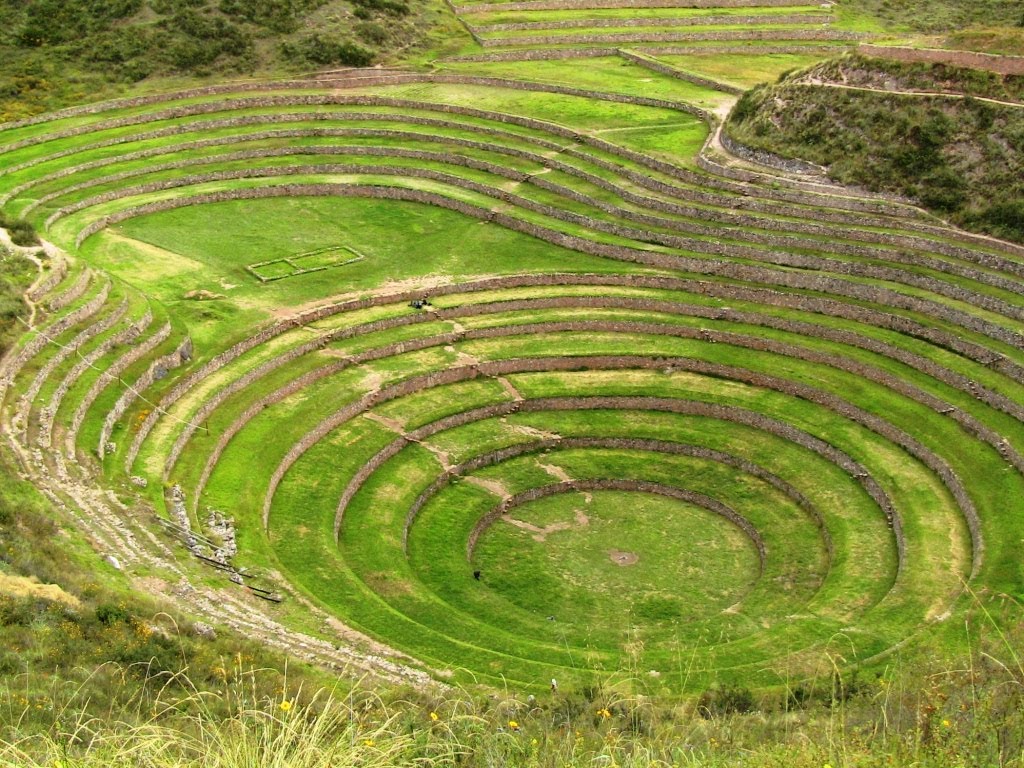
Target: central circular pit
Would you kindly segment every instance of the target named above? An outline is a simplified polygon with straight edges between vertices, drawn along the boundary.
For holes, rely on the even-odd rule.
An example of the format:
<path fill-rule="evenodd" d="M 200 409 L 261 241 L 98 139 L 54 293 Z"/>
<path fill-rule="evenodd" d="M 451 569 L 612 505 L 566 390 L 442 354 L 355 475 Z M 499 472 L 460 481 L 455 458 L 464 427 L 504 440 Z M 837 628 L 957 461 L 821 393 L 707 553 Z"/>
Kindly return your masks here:
<path fill-rule="evenodd" d="M 517 608 L 553 617 L 569 631 L 591 631 L 596 624 L 607 628 L 608 633 L 629 632 L 631 627 L 644 626 L 655 636 L 676 621 L 695 622 L 737 603 L 752 588 L 760 572 L 758 550 L 744 531 L 727 519 L 692 503 L 652 493 L 601 490 L 556 494 L 521 505 L 491 526 L 479 541 L 472 566 L 481 572 L 483 586 Z M 536 530 L 548 531 L 540 541 Z"/>

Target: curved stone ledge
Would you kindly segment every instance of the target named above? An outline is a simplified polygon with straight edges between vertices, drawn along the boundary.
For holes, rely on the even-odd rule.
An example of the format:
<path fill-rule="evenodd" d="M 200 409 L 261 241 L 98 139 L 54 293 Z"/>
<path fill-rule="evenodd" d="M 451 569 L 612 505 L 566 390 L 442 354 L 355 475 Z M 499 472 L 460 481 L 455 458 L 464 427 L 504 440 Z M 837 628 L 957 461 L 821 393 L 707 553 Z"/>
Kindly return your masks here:
<path fill-rule="evenodd" d="M 787 217 L 807 218 L 861 227 L 891 227 L 895 222 L 808 209 L 799 209 L 776 203 L 767 203 L 750 197 L 730 198 L 696 188 L 672 186 L 579 150 L 566 149 L 563 145 L 540 138 L 477 125 L 411 115 L 352 112 L 311 114 L 297 113 L 232 118 L 200 124 L 208 130 L 310 119 L 384 120 L 473 132 L 536 145 L 546 150 L 555 150 L 588 164 L 595 165 L 663 195 L 723 207 L 728 210 L 713 211 L 637 196 L 647 205 L 663 210 L 701 218 L 734 219 L 739 223 L 763 228 L 802 231 L 806 229 L 814 235 L 825 229 L 829 237 L 835 233 L 822 225 L 808 222 L 786 222 L 739 213 L 735 209 L 740 208 Z M 334 136 L 389 135 L 389 129 L 310 128 L 256 132 L 237 136 L 180 143 L 178 151 L 270 138 L 296 138 Z M 174 147 L 158 147 L 70 167 L 41 177 L 40 183 L 53 181 L 83 171 L 119 162 L 161 155 L 174 151 Z M 161 130 L 84 146 L 81 151 L 109 146 L 133 139 L 152 139 L 185 132 L 178 130 Z M 601 185 L 610 184 L 602 178 L 551 158 L 548 165 Z M 966 234 L 904 221 L 902 228 L 945 236 Z M 971 252 L 942 242 L 928 241 L 927 247 L 958 257 Z M 13 189 L 4 199 L 9 199 L 33 187 L 35 182 L 27 182 Z M 883 234 L 862 230 L 852 230 L 859 239 L 882 238 Z M 48 156 L 56 158 L 74 154 L 75 149 Z M 615 152 L 615 145 L 599 147 L 604 151 Z M 448 143 L 462 143 L 454 137 L 445 137 Z M 989 248 L 993 247 L 992 240 L 983 240 L 982 244 Z M 885 237 L 897 239 L 902 236 L 885 233 Z M 503 147 L 504 152 L 514 152 L 513 148 Z"/>
<path fill-rule="evenodd" d="M 723 129 L 720 133 L 720 140 L 723 147 L 731 154 L 750 162 L 794 174 L 807 174 L 819 177 L 827 177 L 827 169 L 819 165 L 797 159 L 785 158 L 767 151 L 752 148 L 736 141 Z"/>
<path fill-rule="evenodd" d="M 332 103 L 396 107 L 406 109 L 424 109 L 463 115 L 543 131 L 596 148 L 697 187 L 684 191 L 670 185 L 660 184 L 642 173 L 629 172 L 613 164 L 601 162 L 584 152 L 568 149 L 567 153 L 627 176 L 632 181 L 668 194 L 683 194 L 688 198 L 714 205 L 742 207 L 777 215 L 805 217 L 810 213 L 818 220 L 864 226 L 886 227 L 897 224 L 903 229 L 925 227 L 947 237 L 956 232 L 905 220 L 908 212 L 916 216 L 921 212 L 906 206 L 895 206 L 890 212 L 905 216 L 899 223 L 889 220 L 869 220 L 844 214 L 794 209 L 776 202 L 767 203 L 767 198 L 803 205 L 820 205 L 869 211 L 885 211 L 889 206 L 884 201 L 856 204 L 855 200 L 792 190 L 780 191 L 753 186 L 695 173 L 600 140 L 542 121 L 469 108 L 379 97 L 339 97 Z M 23 162 L 9 170 L 18 170 L 49 160 L 62 158 L 82 151 L 189 132 L 195 130 L 300 120 L 345 119 L 347 113 L 293 113 L 286 115 L 249 115 L 194 124 L 185 124 L 132 136 L 123 136 Z M 700 187 L 709 185 L 743 197 L 733 198 L 701 191 Z M 390 115 L 391 119 L 407 122 L 427 122 L 423 117 Z M 752 193 L 768 196 L 763 202 L 751 197 Z M 370 119 L 360 113 L 353 118 Z M 297 97 L 303 104 L 309 99 Z M 269 107 L 265 100 L 256 100 Z"/>
<path fill-rule="evenodd" d="M 689 82 L 699 86 L 735 95 L 741 95 L 745 89 L 692 73 L 630 50 L 619 49 L 618 55 L 625 60 L 652 71 Z"/>
<path fill-rule="evenodd" d="M 117 119 L 69 130 L 73 135 L 158 121 L 242 109 L 299 106 L 363 105 L 430 110 L 496 121 L 547 132 L 589 145 L 630 160 L 644 167 L 699 186 L 710 186 L 741 195 L 759 194 L 770 199 L 873 213 L 918 216 L 919 210 L 878 200 L 843 198 L 784 189 L 758 188 L 685 169 L 545 121 L 459 106 L 384 97 L 319 94 L 241 98 L 168 109 L 148 114 Z M 544 84 L 502 79 L 449 75 L 420 76 L 415 82 L 429 82 L 479 85 L 577 96 L 585 98 L 658 107 L 691 113 L 712 125 L 716 120 L 710 113 L 688 104 Z M 44 160 L 37 158 L 11 167 L 7 171 L 21 170 Z M 179 124 L 169 129 L 171 134 L 183 132 L 189 124 Z M 128 136 L 111 140 L 113 144 L 125 143 L 139 138 Z M 57 157 L 75 150 L 66 150 L 49 157 Z"/>
<path fill-rule="evenodd" d="M 66 259 L 55 259 L 51 258 L 50 262 L 51 268 L 51 274 L 26 294 L 31 301 L 40 302 L 43 297 L 52 290 L 63 280 L 67 273 L 68 269 L 68 263 Z"/>
<path fill-rule="evenodd" d="M 730 507 L 711 497 L 692 491 L 649 481 L 622 479 L 591 479 L 587 480 L 569 480 L 529 489 L 503 501 L 483 517 L 474 527 L 467 541 L 466 552 L 467 561 L 471 561 L 479 538 L 492 524 L 515 508 L 529 502 L 561 493 L 609 490 L 650 493 L 686 502 L 723 517 L 738 528 L 747 536 L 758 553 L 759 567 L 759 577 L 763 573 L 767 557 L 764 541 L 757 529 L 744 517 Z"/>
<path fill-rule="evenodd" d="M 259 97 L 243 97 L 171 107 L 152 112 L 115 118 L 38 135 L 0 146 L 0 154 L 52 141 L 70 138 L 106 130 L 143 125 L 152 122 L 256 108 L 281 107 L 302 105 L 316 107 L 344 104 L 369 104 L 392 101 L 396 107 L 409 100 L 327 94 L 290 94 Z M 423 83 L 474 85 L 573 96 L 589 99 L 654 107 L 684 112 L 706 119 L 710 119 L 707 111 L 687 103 L 654 98 L 503 78 L 462 75 L 432 74 L 411 74 L 380 78 L 366 78 L 358 81 L 357 86 Z M 464 111 L 472 108 L 458 108 L 445 104 L 433 104 L 434 108 L 443 111 Z M 544 121 L 521 118 L 542 125 L 547 125 Z M 486 114 L 487 110 L 470 110 Z M 18 168 L 7 168 L 6 173 Z"/>
<path fill-rule="evenodd" d="M 687 231 L 718 238 L 721 228 L 697 225 L 683 228 L 686 223 L 631 211 L 533 175 L 488 162 L 446 153 L 388 147 L 331 145 L 311 147 L 260 148 L 213 156 L 186 159 L 90 180 L 41 197 L 30 208 L 75 191 L 168 170 L 249 159 L 310 155 L 345 155 L 413 159 L 471 168 L 535 186 L 616 216 L 663 228 Z M 776 248 L 801 248 L 921 266 L 1024 295 L 1024 282 L 923 256 L 843 243 L 831 243 L 824 250 L 819 242 L 787 236 L 743 231 L 733 235 L 739 239 Z M 739 244 L 716 243 L 653 233 L 560 211 L 550 206 L 530 205 L 532 211 L 620 236 L 698 252 L 733 256 L 810 269 L 821 269 L 825 264 L 820 258 L 780 252 L 768 253 Z M 640 206 L 655 201 L 631 193 L 610 182 L 557 161 L 547 161 L 542 155 L 480 142 L 461 140 L 461 145 L 526 159 L 580 177 Z M 207 175 L 182 177 L 171 181 L 111 191 L 58 210 L 47 221 L 48 226 L 57 219 L 99 203 L 141 193 L 212 179 Z M 884 268 L 829 261 L 828 271 L 900 282 L 912 279 L 915 286 L 943 294 L 942 284 L 928 277 L 917 277 Z M 218 173 L 217 179 L 248 178 L 254 175 L 283 176 L 294 174 L 352 172 L 351 166 L 294 165 L 284 168 L 270 167 Z M 1024 278 L 1024 264 L 964 251 L 971 261 L 983 259 L 989 268 L 1002 267 Z M 1013 305 L 990 303 L 987 298 L 957 292 L 951 296 L 1000 313 L 1018 311 Z M 491 186 L 474 184 L 473 189 L 517 205 L 526 198 L 509 198 Z M 422 175 L 429 171 L 398 166 L 388 172 L 394 175 Z M 454 177 L 431 175 L 434 179 L 454 183 Z M 366 171 L 379 173 L 379 167 Z"/>
<path fill-rule="evenodd" d="M 1011 361 L 977 346 L 907 321 L 903 318 L 889 318 L 886 325 L 906 333 L 930 340 L 940 340 L 943 345 L 968 354 L 1003 373 L 1017 373 L 1020 369 Z M 429 203 L 430 195 L 419 191 L 388 187 L 389 199 L 412 200 Z M 129 456 L 129 463 L 133 460 L 139 445 L 159 417 L 159 411 L 155 411 L 139 429 Z M 242 190 L 254 197 L 267 197 L 277 194 L 292 196 L 304 194 L 302 190 L 295 188 L 282 191 L 277 187 Z M 873 287 L 864 287 L 869 289 L 863 296 L 874 303 L 889 304 L 900 304 L 887 296 L 889 292 Z M 481 218 L 498 218 L 497 214 L 485 215 L 481 210 L 465 204 L 457 204 L 442 198 L 438 205 L 451 204 L 453 208 Z M 145 206 L 146 212 L 153 210 L 167 210 L 187 203 L 180 199 Z M 232 348 L 215 358 L 215 365 L 222 365 L 224 360 L 237 356 L 244 349 Z M 375 195 L 379 190 L 374 187 L 359 189 L 344 187 L 347 193 Z M 172 403 L 189 384 L 184 381 L 172 390 Z M 232 194 L 218 193 L 208 200 L 238 199 Z M 315 194 L 338 194 L 331 188 L 326 193 L 322 188 Z M 834 305 L 838 310 L 837 314 L 844 316 L 843 307 Z M 257 345 L 259 341 L 249 339 L 248 344 Z M 949 319 L 949 314 L 944 312 L 943 318 Z"/>
<path fill-rule="evenodd" d="M 27 437 L 31 407 L 35 399 L 46 382 L 58 367 L 78 352 L 84 344 L 113 327 L 127 313 L 128 301 L 126 297 L 120 304 L 99 321 L 90 323 L 65 344 L 40 367 L 29 386 L 21 397 L 17 413 L 23 428 L 23 435 Z M 106 303 L 106 295 L 104 303 L 97 308 L 97 314 Z"/>
<path fill-rule="evenodd" d="M 100 459 L 104 458 L 111 433 L 116 422 L 153 382 L 166 375 L 167 371 L 179 366 L 191 357 L 192 343 L 190 338 L 186 338 L 174 351 L 153 361 L 144 373 L 138 377 L 132 385 L 128 386 L 105 417 L 97 447 L 97 454 Z"/>
<path fill-rule="evenodd" d="M 940 318 L 1020 349 L 1024 349 L 1024 336 L 1002 326 L 929 299 L 921 299 L 891 289 L 857 283 L 826 275 L 779 271 L 764 267 L 674 254 L 663 254 L 630 247 L 601 243 L 534 224 L 506 214 L 489 211 L 439 194 L 388 186 L 326 184 L 289 184 L 270 187 L 243 188 L 176 198 L 128 208 L 97 220 L 82 230 L 77 237 L 79 243 L 106 226 L 139 215 L 191 205 L 234 199 L 256 199 L 269 197 L 315 195 L 363 196 L 423 202 L 451 209 L 513 229 L 570 249 L 617 260 L 670 269 L 863 299 Z M 967 291 L 941 281 L 912 276 L 900 281 L 918 285 L 962 301 L 974 302 L 1012 317 L 1024 313 L 1024 308 Z M 491 188 L 473 183 L 458 184 L 458 178 L 414 168 L 408 175 L 439 179 L 486 194 Z M 171 188 L 196 181 L 196 176 L 184 179 L 135 188 L 141 191 Z M 205 181 L 259 174 L 247 170 L 225 174 L 207 174 L 198 178 Z M 496 193 L 497 199 L 530 209 L 528 201 L 510 193 Z M 388 173 L 388 168 L 358 167 L 355 173 Z M 603 229 L 603 223 L 592 220 L 592 229 Z"/>
<path fill-rule="evenodd" d="M 916 323 L 910 319 L 828 299 L 798 295 L 789 295 L 768 289 L 715 284 L 681 278 L 575 273 L 555 273 L 532 275 L 515 275 L 431 288 L 434 296 L 512 288 L 586 285 L 598 287 L 623 286 L 664 289 L 709 295 L 726 300 L 738 300 L 841 318 L 864 325 L 888 329 L 951 350 L 967 358 L 994 367 L 1015 380 L 1024 379 L 1024 368 L 951 334 Z M 552 307 L 585 305 L 589 301 L 600 301 L 599 306 L 642 308 L 656 312 L 681 313 L 760 324 L 849 344 L 896 359 L 976 397 L 990 405 L 1024 421 L 1024 409 L 1011 400 L 925 358 L 853 332 L 728 309 L 703 308 L 681 310 L 679 303 L 644 299 L 568 297 L 500 305 L 506 307 L 534 308 L 549 300 Z M 278 322 L 227 349 L 179 381 L 161 400 L 162 407 L 169 407 L 197 383 L 250 350 L 291 329 L 348 311 L 411 301 L 422 296 L 421 288 L 397 293 L 327 305 Z M 308 343 L 252 369 L 237 388 L 244 387 L 278 365 L 344 336 L 351 332 L 347 328 Z M 417 320 L 381 320 L 366 326 L 379 330 Z M 152 415 L 139 431 L 146 434 L 157 418 Z M 183 435 L 172 453 L 175 458 L 189 436 Z M 442 310 L 446 317 L 456 316 L 460 309 Z"/>
<path fill-rule="evenodd" d="M 682 371 L 741 382 L 752 386 L 775 391 L 815 404 L 864 427 L 900 447 L 927 467 L 942 481 L 956 502 L 971 534 L 972 544 L 972 578 L 980 568 L 984 549 L 979 518 L 970 498 L 956 474 L 943 459 L 901 430 L 883 419 L 853 405 L 837 396 L 800 383 L 731 366 L 684 358 L 629 355 L 603 355 L 538 358 L 522 358 L 478 363 L 415 376 L 371 393 L 327 416 L 288 451 L 271 476 L 263 505 L 263 525 L 267 527 L 273 497 L 284 476 L 302 455 L 340 425 L 375 406 L 422 390 L 483 377 L 494 377 L 517 373 L 593 370 L 641 370 Z M 880 497 L 869 491 L 886 513 L 900 543 L 903 539 L 900 521 L 883 492 Z"/>
<path fill-rule="evenodd" d="M 346 488 L 339 501 L 335 519 L 335 537 L 339 535 L 344 512 L 348 504 L 371 474 L 409 443 L 422 441 L 437 433 L 486 419 L 503 417 L 517 412 L 532 413 L 547 411 L 618 410 L 655 411 L 711 418 L 738 424 L 763 431 L 811 451 L 837 466 L 864 488 L 890 521 L 895 513 L 886 494 L 861 465 L 839 449 L 788 424 L 747 409 L 673 398 L 606 396 L 592 397 L 547 397 L 492 404 L 449 416 L 419 428 L 397 439 L 362 466 Z M 905 543 L 902 539 L 902 528 L 898 523 L 893 526 L 898 562 L 902 559 Z M 406 517 L 406 529 L 416 515 Z M 754 466 L 756 471 L 765 472 L 757 466 L 744 463 L 741 467 Z M 822 527 L 822 536 L 828 538 L 827 527 Z M 816 520 L 818 514 L 808 512 Z"/>
<path fill-rule="evenodd" d="M 819 530 L 828 559 L 827 571 L 835 550 L 823 515 L 803 494 L 786 481 L 757 464 L 731 454 L 701 446 L 661 440 L 623 437 L 554 437 L 514 445 L 480 455 L 447 469 L 426 489 L 420 494 L 408 510 L 403 528 L 403 550 L 407 553 L 409 532 L 419 513 L 428 501 L 454 478 L 503 462 L 515 457 L 552 450 L 583 448 L 588 449 L 615 449 L 650 452 L 699 458 L 727 465 L 759 479 L 770 485 L 788 498 L 804 512 Z M 439 421 L 418 429 L 416 440 L 402 436 L 366 462 L 344 491 L 337 507 L 335 518 L 335 540 L 339 537 L 341 525 L 349 502 L 372 474 L 407 445 L 443 431 L 437 427 Z M 764 548 L 759 546 L 763 568 Z"/>
<path fill-rule="evenodd" d="M 971 416 L 880 368 L 860 363 L 845 356 L 811 350 L 800 346 L 756 336 L 640 321 L 589 321 L 556 321 L 481 328 L 405 341 L 372 349 L 311 371 L 255 402 L 222 433 L 215 448 L 208 457 L 194 495 L 197 503 L 214 468 L 230 442 L 249 421 L 268 407 L 320 380 L 355 365 L 412 351 L 447 345 L 465 340 L 570 332 L 593 333 L 604 332 L 675 336 L 731 345 L 780 355 L 828 366 L 877 383 L 954 420 L 971 435 L 987 443 L 1019 470 L 1024 471 L 1024 459 L 1006 440 Z M 368 326 L 359 326 L 330 334 L 296 348 L 248 373 L 204 402 L 198 414 L 191 419 L 193 423 L 208 417 L 223 400 L 272 370 L 339 338 L 349 338 L 370 332 L 438 319 L 450 320 L 499 312 L 546 309 L 556 307 L 623 307 L 650 312 L 666 312 L 701 316 L 701 307 L 681 307 L 670 302 L 651 300 L 630 301 L 625 299 L 605 301 L 601 298 L 560 297 L 530 300 L 513 300 L 441 310 L 430 315 L 410 316 L 377 321 Z M 194 430 L 187 427 L 179 436 L 166 463 L 165 479 Z M 805 325 L 776 319 L 776 323 L 767 325 L 788 330 Z M 970 386 L 963 386 L 964 391 L 977 394 Z"/>
<path fill-rule="evenodd" d="M 479 41 L 484 48 L 530 45 L 581 45 L 662 42 L 737 41 L 763 41 L 796 40 L 831 41 L 855 41 L 864 39 L 863 33 L 841 30 L 795 29 L 770 29 L 766 30 L 746 29 L 742 30 L 717 30 L 702 32 L 611 33 L 578 34 L 529 36 L 528 40 L 522 37 L 484 38 Z"/>
<path fill-rule="evenodd" d="M 780 54 L 796 54 L 815 53 L 823 55 L 840 52 L 848 48 L 835 45 L 818 45 L 817 44 L 766 45 L 644 46 L 643 50 L 652 55 L 687 55 Z M 568 48 L 534 49 L 522 49 L 447 57 L 440 61 L 448 63 L 496 62 L 572 59 L 579 58 L 595 58 L 617 55 L 620 49 L 615 47 L 583 48 L 574 47 Z"/>
<path fill-rule="evenodd" d="M 48 344 L 52 343 L 59 335 L 95 314 L 106 301 L 110 285 L 109 281 L 105 281 L 96 296 L 78 308 L 59 317 L 52 323 L 42 328 L 37 327 L 30 330 L 34 335 L 10 357 L 6 358 L 4 368 L 5 381 L 9 384 L 25 364 L 34 357 Z"/>
<path fill-rule="evenodd" d="M 134 341 L 151 319 L 149 309 L 141 319 L 127 325 L 121 330 L 107 338 L 88 354 L 84 355 L 67 373 L 54 391 L 44 415 L 40 418 L 39 438 L 38 443 L 45 448 L 49 448 L 52 443 L 52 434 L 54 421 L 65 396 L 87 370 L 94 367 L 97 362 L 115 347 Z"/>
<path fill-rule="evenodd" d="M 46 309 L 51 312 L 56 312 L 70 304 L 83 295 L 87 289 L 94 275 L 89 268 L 83 267 L 78 276 L 75 282 L 62 292 L 46 302 Z"/>
<path fill-rule="evenodd" d="M 105 388 L 114 380 L 118 380 L 127 387 L 128 383 L 120 380 L 120 376 L 133 364 L 156 349 L 170 334 L 172 329 L 170 323 L 167 323 L 142 344 L 135 346 L 115 361 L 106 371 L 102 372 L 79 403 L 72 418 L 65 442 L 65 455 L 69 458 L 75 458 L 77 437 L 88 411 Z M 140 336 L 153 320 L 151 309 L 146 313 L 136 326 Z"/>
<path fill-rule="evenodd" d="M 861 44 L 858 50 L 862 55 L 871 56 L 910 63 L 938 63 L 961 67 L 986 70 L 1005 75 L 1024 76 L 1024 57 L 1018 56 L 997 55 L 960 50 L 917 48 Z"/>
<path fill-rule="evenodd" d="M 564 20 L 553 20 L 488 24 L 472 26 L 477 34 L 506 31 L 519 31 L 549 29 L 562 29 L 632 27 L 673 27 L 739 25 L 749 26 L 760 25 L 827 24 L 835 20 L 834 16 L 826 14 L 780 14 L 776 15 L 717 15 L 666 17 L 624 18 L 587 18 Z M 789 30 L 779 30 L 779 34 L 784 34 Z M 523 38 L 523 42 L 529 42 L 531 38 Z"/>
<path fill-rule="evenodd" d="M 630 8 L 737 8 L 760 7 L 784 7 L 793 5 L 793 0 L 528 0 L 524 2 L 492 3 L 474 3 L 454 6 L 457 14 L 464 14 L 509 11 L 621 9 Z"/>
<path fill-rule="evenodd" d="M 298 346 L 250 370 L 206 399 L 180 433 L 166 460 L 164 476 L 166 480 L 196 428 L 193 424 L 207 420 L 222 402 L 269 373 L 338 340 L 439 319 L 452 320 L 495 313 L 563 308 L 625 309 L 649 313 L 665 313 L 722 320 L 721 310 L 661 300 L 620 297 L 566 297 L 512 300 L 434 310 L 431 314 L 401 316 L 334 331 Z M 823 364 L 875 381 L 957 421 L 966 431 L 990 444 L 1023 473 L 1024 461 L 1005 439 L 964 412 L 887 372 L 843 356 L 818 352 L 787 343 L 747 335 L 656 323 L 627 321 L 557 321 L 465 331 L 455 341 L 527 333 L 551 333 L 571 331 L 634 333 L 682 336 L 766 351 Z M 903 363 L 1024 422 L 1024 408 L 1007 398 L 979 387 L 965 377 L 910 352 L 853 332 L 750 312 L 729 311 L 728 320 L 851 345 Z M 221 436 L 218 447 L 208 460 L 206 469 L 211 469 L 228 443 L 246 422 L 235 421 Z M 260 400 L 259 407 L 251 409 L 254 415 L 283 397 L 276 392 Z M 451 334 L 431 339 L 432 347 L 452 342 Z M 325 376 L 310 372 L 304 378 L 305 386 Z M 387 345 L 375 359 L 393 354 Z M 400 349 L 408 351 L 406 341 Z"/>

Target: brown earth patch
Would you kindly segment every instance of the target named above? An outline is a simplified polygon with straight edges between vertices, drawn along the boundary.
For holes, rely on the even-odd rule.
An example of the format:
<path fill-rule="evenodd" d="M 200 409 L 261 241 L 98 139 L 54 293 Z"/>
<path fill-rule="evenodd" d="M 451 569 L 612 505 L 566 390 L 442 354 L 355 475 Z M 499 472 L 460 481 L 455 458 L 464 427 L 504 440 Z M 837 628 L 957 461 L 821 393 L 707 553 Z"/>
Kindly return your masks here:
<path fill-rule="evenodd" d="M 616 564 L 623 567 L 633 565 L 637 563 L 640 557 L 635 553 L 622 551 L 614 549 L 608 553 L 611 560 Z"/>

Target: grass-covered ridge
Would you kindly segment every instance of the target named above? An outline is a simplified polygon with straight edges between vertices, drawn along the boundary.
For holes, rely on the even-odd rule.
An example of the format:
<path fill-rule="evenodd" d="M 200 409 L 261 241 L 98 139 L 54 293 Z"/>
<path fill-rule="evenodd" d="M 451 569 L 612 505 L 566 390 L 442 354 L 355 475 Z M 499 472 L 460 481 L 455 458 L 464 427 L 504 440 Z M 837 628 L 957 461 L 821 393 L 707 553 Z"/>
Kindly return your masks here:
<path fill-rule="evenodd" d="M 427 30 L 435 23 L 436 8 L 427 0 L 345 0 L 287 0 L 283 2 L 259 2 L 252 0 L 121 0 L 97 3 L 90 0 L 3 0 L 0 13 L 0 121 L 7 121 L 70 104 L 95 99 L 98 94 L 118 94 L 134 83 L 166 82 L 183 78 L 234 78 L 310 70 L 325 67 L 365 66 L 392 60 L 396 53 L 424 47 Z"/>
<path fill-rule="evenodd" d="M 926 207 L 964 226 L 1020 241 L 1024 240 L 1024 166 L 1024 109 L 1021 105 L 1021 78 L 939 65 L 912 65 L 849 56 L 790 76 L 776 84 L 762 86 L 744 95 L 732 113 L 727 130 L 734 139 L 753 147 L 810 161 L 826 167 L 834 179 L 868 189 L 893 192 L 921 202 Z"/>

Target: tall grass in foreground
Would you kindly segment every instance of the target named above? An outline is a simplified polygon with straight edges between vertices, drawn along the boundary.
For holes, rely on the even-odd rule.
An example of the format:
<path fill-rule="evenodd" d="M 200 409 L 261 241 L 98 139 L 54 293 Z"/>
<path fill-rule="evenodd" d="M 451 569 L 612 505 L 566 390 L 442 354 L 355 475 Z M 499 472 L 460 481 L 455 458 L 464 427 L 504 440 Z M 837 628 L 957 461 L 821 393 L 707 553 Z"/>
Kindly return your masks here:
<path fill-rule="evenodd" d="M 363 685 L 310 692 L 287 681 L 271 694 L 257 683 L 264 670 L 244 670 L 240 661 L 217 692 L 191 688 L 185 674 L 135 690 L 131 703 L 98 718 L 73 695 L 49 703 L 53 710 L 48 728 L 19 728 L 20 720 L 38 722 L 37 702 L 18 700 L 18 682 L 9 678 L 0 688 L 0 724 L 11 737 L 0 741 L 0 767 L 53 768 L 167 768 L 196 765 L 212 768 L 284 768 L 432 766 L 563 768 L 567 766 L 636 767 L 677 765 L 698 767 L 753 766 L 796 768 L 911 766 L 922 768 L 1024 766 L 1024 670 L 1019 607 L 1013 604 L 1016 623 L 990 622 L 983 608 L 979 613 L 985 633 L 972 632 L 972 652 L 959 664 L 924 651 L 904 654 L 882 673 L 869 679 L 832 677 L 761 699 L 741 690 L 715 691 L 690 701 L 668 703 L 641 696 L 616 694 L 616 687 L 537 698 L 467 690 L 420 691 Z"/>

